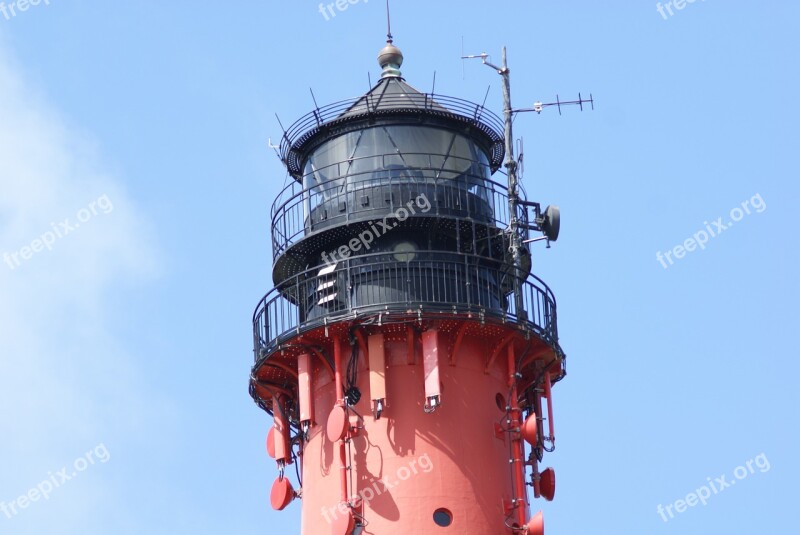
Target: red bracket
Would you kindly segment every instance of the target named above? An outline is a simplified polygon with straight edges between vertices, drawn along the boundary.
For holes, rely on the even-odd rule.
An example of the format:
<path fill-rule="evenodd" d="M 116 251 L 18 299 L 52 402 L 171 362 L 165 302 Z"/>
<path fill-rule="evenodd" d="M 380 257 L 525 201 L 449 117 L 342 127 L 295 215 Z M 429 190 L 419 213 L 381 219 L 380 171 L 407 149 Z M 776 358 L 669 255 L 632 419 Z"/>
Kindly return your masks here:
<path fill-rule="evenodd" d="M 494 424 L 494 431 L 495 437 L 501 440 L 505 443 L 505 439 L 506 431 L 501 424 L 500 424 L 496 422 Z"/>

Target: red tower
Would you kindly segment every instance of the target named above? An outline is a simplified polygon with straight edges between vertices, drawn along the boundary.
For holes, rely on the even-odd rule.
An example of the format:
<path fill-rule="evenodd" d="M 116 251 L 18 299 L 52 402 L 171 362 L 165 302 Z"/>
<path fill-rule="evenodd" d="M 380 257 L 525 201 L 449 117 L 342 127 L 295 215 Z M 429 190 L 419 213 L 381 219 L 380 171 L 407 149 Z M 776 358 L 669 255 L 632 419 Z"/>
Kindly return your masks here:
<path fill-rule="evenodd" d="M 302 498 L 302 534 L 438 534 L 447 528 L 463 534 L 543 533 L 541 513 L 531 517 L 527 489 L 531 485 L 534 497 L 554 498 L 555 480 L 553 469 L 539 470 L 543 455 L 554 447 L 551 385 L 565 376 L 565 357 L 558 343 L 555 297 L 545 283 L 530 273 L 529 231 L 541 231 L 549 241 L 558 238 L 558 209 L 543 210 L 519 195 L 508 107 L 505 121 L 479 105 L 455 98 L 421 93 L 406 83 L 399 72 L 404 56 L 390 41 L 378 56 L 383 76 L 365 96 L 316 109 L 285 131 L 279 152 L 294 182 L 280 193 L 272 208 L 273 290 L 262 299 L 254 313 L 255 362 L 249 389 L 254 400 L 273 417 L 266 445 L 280 472 L 271 490 L 272 507 L 283 509 L 296 497 Z M 508 185 L 491 179 L 504 166 Z"/>

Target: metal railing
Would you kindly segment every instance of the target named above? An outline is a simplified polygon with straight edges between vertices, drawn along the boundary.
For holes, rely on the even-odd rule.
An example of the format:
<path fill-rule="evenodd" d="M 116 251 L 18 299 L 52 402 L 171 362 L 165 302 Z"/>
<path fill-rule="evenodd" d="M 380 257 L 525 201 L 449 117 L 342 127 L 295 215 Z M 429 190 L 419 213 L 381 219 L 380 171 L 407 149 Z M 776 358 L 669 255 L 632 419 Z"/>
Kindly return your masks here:
<path fill-rule="evenodd" d="M 334 178 L 307 188 L 295 182 L 287 186 L 277 197 L 272 206 L 272 229 L 273 261 L 302 239 L 320 230 L 357 221 L 382 218 L 405 206 L 418 195 L 424 195 L 430 206 L 428 211 L 417 210 L 416 216 L 441 217 L 457 217 L 474 220 L 502 229 L 508 228 L 509 220 L 507 186 L 479 176 L 463 174 L 451 179 L 452 172 L 434 168 L 415 168 L 410 169 L 370 172 Z"/>
<path fill-rule="evenodd" d="M 517 317 L 513 293 L 513 276 L 505 264 L 480 257 L 437 251 L 416 251 L 405 262 L 399 261 L 392 254 L 380 253 L 351 258 L 336 265 L 335 269 L 324 270 L 322 266 L 300 273 L 265 295 L 256 307 L 253 318 L 255 355 L 257 361 L 264 351 L 268 353 L 297 334 L 337 321 L 381 313 L 388 321 L 391 316 L 411 318 L 473 315 L 519 325 L 532 331 L 547 343 L 556 346 L 558 339 L 555 296 L 539 277 L 530 275 L 521 280 L 524 317 Z"/>
<path fill-rule="evenodd" d="M 344 100 L 318 108 L 297 120 L 285 131 L 279 146 L 279 154 L 291 173 L 296 175 L 302 172 L 298 156 L 293 149 L 301 146 L 322 129 L 333 125 L 338 121 L 349 121 L 362 116 L 367 117 L 384 114 L 400 114 L 404 113 L 423 114 L 454 119 L 473 126 L 489 137 L 497 146 L 496 154 L 492 154 L 492 165 L 495 170 L 500 166 L 503 154 L 501 145 L 503 140 L 504 124 L 500 117 L 483 106 L 463 99 L 443 95 L 423 93 L 410 93 L 402 95 L 386 94 L 376 97 L 365 96 Z"/>

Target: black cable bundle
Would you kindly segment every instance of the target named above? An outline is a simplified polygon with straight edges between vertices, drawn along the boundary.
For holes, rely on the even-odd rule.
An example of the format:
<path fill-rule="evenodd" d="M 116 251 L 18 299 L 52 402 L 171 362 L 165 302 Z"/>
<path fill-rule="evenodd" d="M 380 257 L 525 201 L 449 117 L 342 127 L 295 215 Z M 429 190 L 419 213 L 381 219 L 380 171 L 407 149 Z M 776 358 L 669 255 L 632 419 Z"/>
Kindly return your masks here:
<path fill-rule="evenodd" d="M 346 401 L 349 406 L 354 406 L 361 400 L 361 392 L 356 386 L 357 382 L 358 346 L 356 338 L 352 330 L 350 333 L 351 355 L 348 364 L 346 374 L 346 390 L 344 394 Z"/>

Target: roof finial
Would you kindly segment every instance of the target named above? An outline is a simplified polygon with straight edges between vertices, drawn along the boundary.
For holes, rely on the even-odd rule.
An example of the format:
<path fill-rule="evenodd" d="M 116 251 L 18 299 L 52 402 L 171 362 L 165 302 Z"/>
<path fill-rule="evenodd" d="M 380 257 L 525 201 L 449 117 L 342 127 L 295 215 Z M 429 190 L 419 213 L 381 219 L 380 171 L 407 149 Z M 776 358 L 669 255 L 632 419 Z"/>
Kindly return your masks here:
<path fill-rule="evenodd" d="M 403 55 L 399 48 L 393 46 L 393 38 L 391 30 L 390 0 L 386 0 L 387 24 L 387 44 L 379 53 L 378 60 L 380 65 L 383 70 L 381 78 L 401 78 L 400 68 L 403 62 Z"/>

